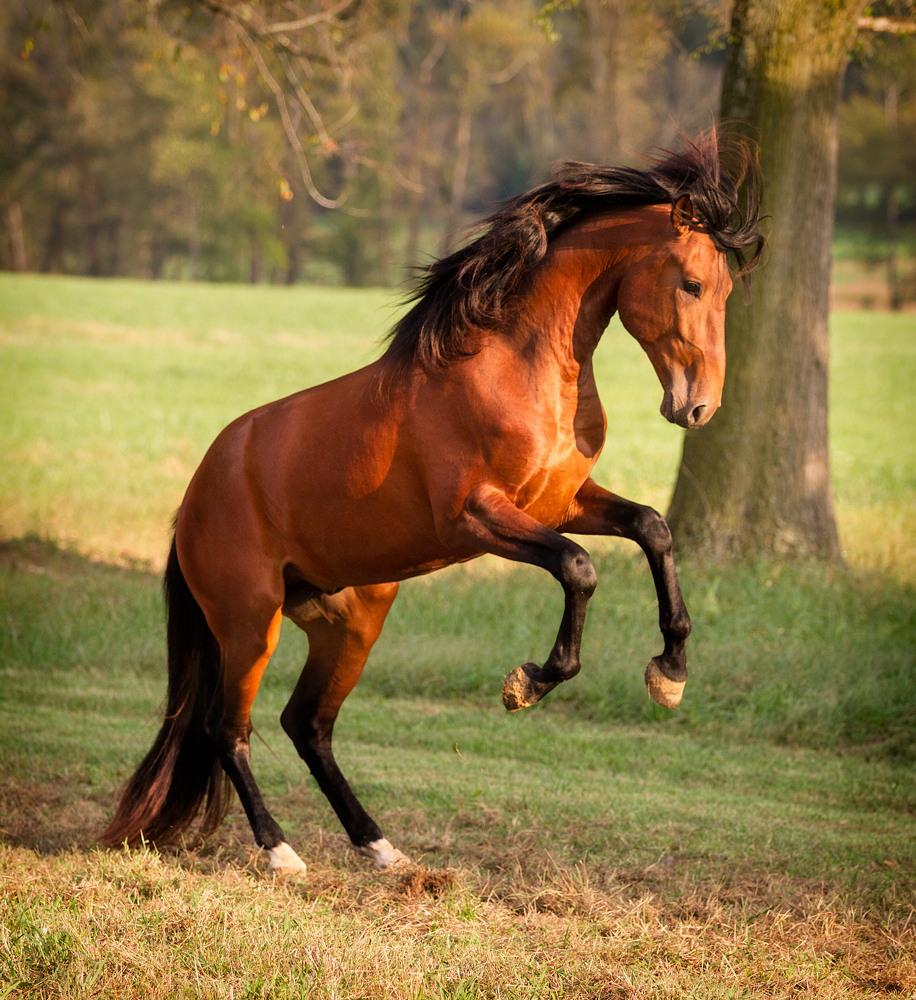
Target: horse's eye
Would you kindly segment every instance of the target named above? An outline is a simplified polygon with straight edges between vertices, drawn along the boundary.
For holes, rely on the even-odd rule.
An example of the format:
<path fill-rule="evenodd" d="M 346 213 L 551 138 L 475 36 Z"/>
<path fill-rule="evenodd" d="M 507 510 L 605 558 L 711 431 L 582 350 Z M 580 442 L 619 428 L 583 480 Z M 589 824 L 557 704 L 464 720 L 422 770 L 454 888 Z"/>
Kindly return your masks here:
<path fill-rule="evenodd" d="M 691 281 L 684 281 L 684 290 L 689 294 L 695 297 L 699 298 L 702 290 L 699 283 Z"/>

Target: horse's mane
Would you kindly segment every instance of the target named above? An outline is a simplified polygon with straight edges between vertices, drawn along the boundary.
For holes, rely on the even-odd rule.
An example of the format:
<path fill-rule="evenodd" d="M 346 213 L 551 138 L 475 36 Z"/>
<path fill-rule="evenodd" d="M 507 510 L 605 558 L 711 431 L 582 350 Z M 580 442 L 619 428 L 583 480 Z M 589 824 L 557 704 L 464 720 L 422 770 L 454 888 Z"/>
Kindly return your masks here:
<path fill-rule="evenodd" d="M 766 239 L 757 231 L 760 197 L 760 175 L 756 147 L 745 139 L 718 136 L 713 128 L 694 140 L 684 139 L 680 151 L 661 150 L 648 170 L 623 167 L 607 167 L 572 161 L 562 164 L 555 180 L 502 203 L 499 210 L 471 228 L 481 234 L 459 250 L 424 267 L 408 301 L 416 304 L 393 326 L 382 361 L 389 376 L 419 368 L 425 371 L 443 370 L 451 361 L 475 353 L 479 340 L 468 327 L 493 328 L 529 273 L 543 258 L 552 239 L 568 225 L 608 208 L 673 203 L 688 194 L 698 220 L 703 224 L 719 251 L 733 255 L 739 276 L 746 277 L 760 258 Z M 739 203 L 738 188 L 745 184 L 744 212 Z"/>

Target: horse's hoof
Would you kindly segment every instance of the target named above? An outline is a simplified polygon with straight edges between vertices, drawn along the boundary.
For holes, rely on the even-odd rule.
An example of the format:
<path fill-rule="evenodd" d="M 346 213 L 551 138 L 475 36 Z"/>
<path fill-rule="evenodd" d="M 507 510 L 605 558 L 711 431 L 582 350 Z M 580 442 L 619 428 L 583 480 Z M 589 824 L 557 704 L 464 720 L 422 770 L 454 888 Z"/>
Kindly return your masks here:
<path fill-rule="evenodd" d="M 533 675 L 540 670 L 537 664 L 529 662 L 511 671 L 505 679 L 502 695 L 503 704 L 508 711 L 513 712 L 526 708 L 535 703 L 556 686 L 556 682 L 538 682 L 534 680 Z"/>
<path fill-rule="evenodd" d="M 267 871 L 270 875 L 290 876 L 300 872 L 306 871 L 307 867 L 292 848 L 284 842 L 274 848 L 268 849 L 269 864 Z"/>
<path fill-rule="evenodd" d="M 645 672 L 645 681 L 649 695 L 659 704 L 668 708 L 676 708 L 681 701 L 686 681 L 674 681 L 665 676 L 657 664 L 656 658 L 652 658 Z"/>
<path fill-rule="evenodd" d="M 356 848 L 357 852 L 372 859 L 379 870 L 403 868 L 412 864 L 409 858 L 396 848 L 387 840 L 383 838 L 363 846 Z"/>

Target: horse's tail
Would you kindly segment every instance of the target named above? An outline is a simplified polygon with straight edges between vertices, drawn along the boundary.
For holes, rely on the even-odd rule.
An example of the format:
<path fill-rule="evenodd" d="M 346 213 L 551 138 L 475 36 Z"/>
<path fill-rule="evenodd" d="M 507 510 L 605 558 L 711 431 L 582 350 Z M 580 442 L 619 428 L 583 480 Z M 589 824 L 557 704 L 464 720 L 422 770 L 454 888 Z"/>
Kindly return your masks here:
<path fill-rule="evenodd" d="M 228 781 L 219 762 L 215 746 L 205 730 L 205 717 L 219 682 L 220 648 L 184 578 L 173 539 L 164 578 L 164 593 L 167 607 L 168 667 L 167 705 L 163 724 L 152 747 L 125 788 L 116 815 L 99 839 L 107 846 L 136 845 L 144 841 L 165 842 L 178 836 L 192 824 L 205 798 L 206 802 L 201 831 L 207 833 L 216 828 L 225 816 L 229 795 Z"/>

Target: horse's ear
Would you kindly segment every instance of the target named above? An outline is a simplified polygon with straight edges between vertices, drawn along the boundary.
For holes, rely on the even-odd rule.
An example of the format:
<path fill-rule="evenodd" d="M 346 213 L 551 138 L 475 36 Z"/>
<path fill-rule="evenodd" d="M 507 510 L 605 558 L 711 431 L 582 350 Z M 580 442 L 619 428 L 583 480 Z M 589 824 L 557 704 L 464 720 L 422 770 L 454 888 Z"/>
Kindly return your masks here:
<path fill-rule="evenodd" d="M 694 209 L 689 195 L 683 195 L 675 201 L 672 210 L 671 217 L 672 223 L 678 234 L 682 236 L 689 232 L 691 225 L 694 220 Z"/>

